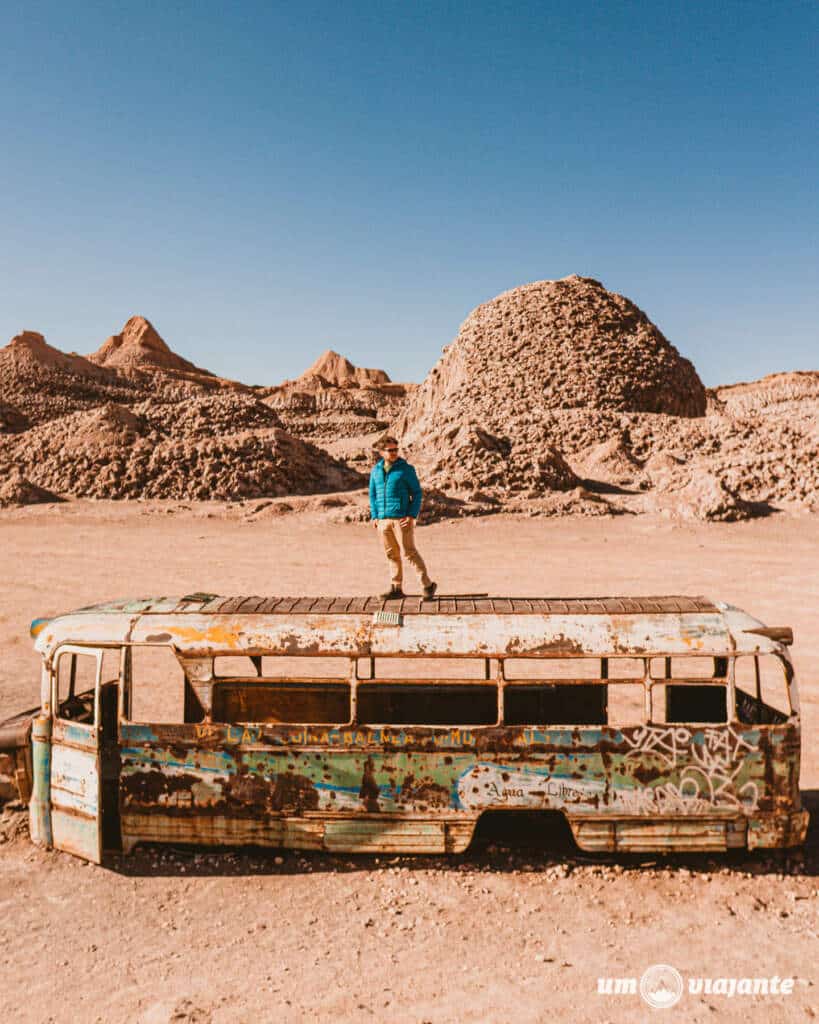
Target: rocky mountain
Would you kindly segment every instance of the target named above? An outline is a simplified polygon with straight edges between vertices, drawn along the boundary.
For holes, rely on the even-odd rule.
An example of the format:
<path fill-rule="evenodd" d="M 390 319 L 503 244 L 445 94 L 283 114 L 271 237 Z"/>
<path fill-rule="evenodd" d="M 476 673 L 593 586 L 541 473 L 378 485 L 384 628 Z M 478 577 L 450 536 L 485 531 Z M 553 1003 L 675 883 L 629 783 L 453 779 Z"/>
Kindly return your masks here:
<path fill-rule="evenodd" d="M 365 484 L 375 441 L 386 429 L 396 434 L 419 471 L 429 497 L 428 513 L 437 516 L 509 511 L 548 515 L 658 512 L 679 518 L 740 519 L 777 510 L 819 510 L 819 372 L 786 373 L 706 391 L 694 368 L 637 306 L 593 279 L 574 276 L 515 288 L 476 308 L 421 385 L 393 383 L 385 371 L 361 368 L 329 349 L 299 377 L 274 387 L 252 387 L 217 377 L 174 353 L 145 317 L 133 317 L 89 358 L 61 352 L 33 331 L 22 332 L 0 351 L 0 505 L 45 501 L 68 495 L 120 498 L 231 499 L 359 491 L 345 517 L 366 518 Z"/>
<path fill-rule="evenodd" d="M 275 410 L 261 401 L 248 386 L 216 377 L 174 353 L 145 317 L 133 317 L 89 358 L 60 352 L 35 332 L 25 332 L 0 351 L 0 479 L 3 505 L 53 499 L 55 494 L 107 498 L 152 498 L 222 499 L 334 492 L 362 486 L 365 481 L 356 470 L 318 446 L 289 434 Z"/>
<path fill-rule="evenodd" d="M 463 323 L 458 334 L 414 396 L 406 412 L 406 421 L 421 431 L 428 419 L 484 419 L 488 428 L 546 410 L 572 408 L 601 409 L 689 416 L 703 416 L 706 408 L 706 391 L 692 364 L 679 353 L 640 309 L 624 297 L 606 290 L 598 281 L 574 275 L 557 281 L 542 281 L 513 289 L 476 308 Z"/>
<path fill-rule="evenodd" d="M 573 276 L 557 281 L 543 281 L 513 289 L 476 308 L 463 323 L 457 336 L 406 404 L 399 425 L 400 433 L 440 487 L 456 475 L 458 491 L 491 489 L 499 498 L 514 492 L 533 497 L 542 491 L 574 487 L 571 475 L 551 472 L 564 458 L 564 433 L 554 417 L 564 411 L 579 410 L 585 413 L 660 413 L 677 417 L 699 417 L 706 412 L 706 392 L 692 364 L 682 357 L 647 316 L 625 297 L 609 292 L 594 279 Z"/>
<path fill-rule="evenodd" d="M 32 331 L 24 331 L 13 338 L 0 352 L 0 401 L 32 423 L 39 423 L 77 410 L 91 408 L 105 401 L 130 401 L 139 396 L 139 388 L 134 383 L 74 353 L 66 354 L 48 344 L 42 334 Z"/>
<path fill-rule="evenodd" d="M 533 512 L 565 508 L 557 493 L 584 488 L 613 510 L 636 512 L 659 510 L 666 514 L 720 519 L 745 518 L 777 508 L 819 508 L 819 487 L 817 374 L 788 374 L 707 393 L 695 370 L 639 308 L 591 278 L 572 277 L 518 287 L 476 308 L 420 387 L 409 397 L 394 427 L 427 480 L 444 491 L 474 502 Z"/>

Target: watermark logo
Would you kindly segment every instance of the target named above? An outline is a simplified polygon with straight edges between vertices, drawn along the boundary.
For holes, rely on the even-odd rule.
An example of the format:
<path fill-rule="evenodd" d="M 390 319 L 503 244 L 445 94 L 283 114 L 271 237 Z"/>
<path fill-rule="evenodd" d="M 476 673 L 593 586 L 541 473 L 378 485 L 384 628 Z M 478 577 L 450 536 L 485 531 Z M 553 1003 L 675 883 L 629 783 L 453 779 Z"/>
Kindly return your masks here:
<path fill-rule="evenodd" d="M 639 984 L 639 990 L 641 998 L 651 1007 L 657 1009 L 665 1009 L 674 1006 L 682 997 L 684 986 L 682 975 L 673 967 L 665 964 L 657 964 L 649 966 L 641 977 Z"/>
<path fill-rule="evenodd" d="M 668 1009 L 676 1005 L 685 993 L 695 996 L 723 996 L 729 999 L 739 996 L 790 996 L 793 992 L 795 979 L 777 976 L 736 978 L 730 977 L 688 977 L 686 981 L 677 969 L 667 964 L 655 964 L 648 967 L 639 980 L 635 977 L 598 977 L 597 982 L 597 994 L 609 996 L 640 996 L 652 1009 Z"/>

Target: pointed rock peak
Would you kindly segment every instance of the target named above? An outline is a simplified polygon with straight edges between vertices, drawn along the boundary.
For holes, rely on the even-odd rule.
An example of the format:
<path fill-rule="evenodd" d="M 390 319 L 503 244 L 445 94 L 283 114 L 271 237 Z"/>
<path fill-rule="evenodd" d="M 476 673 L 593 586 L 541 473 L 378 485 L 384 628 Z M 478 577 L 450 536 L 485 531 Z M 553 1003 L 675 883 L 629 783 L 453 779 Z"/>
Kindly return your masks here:
<path fill-rule="evenodd" d="M 376 385 L 390 383 L 390 377 L 382 370 L 357 367 L 346 358 L 333 350 L 327 349 L 298 379 L 299 383 L 307 383 L 318 378 L 332 386 L 345 387 L 372 384 Z"/>
<path fill-rule="evenodd" d="M 208 371 L 199 369 L 195 365 L 174 353 L 149 321 L 141 316 L 133 316 L 125 324 L 121 332 L 108 338 L 98 350 L 87 358 L 99 366 L 114 367 L 124 369 L 155 368 L 167 370 L 210 375 Z"/>
<path fill-rule="evenodd" d="M 331 349 L 327 349 L 312 365 L 303 376 L 321 376 L 333 383 L 339 383 L 343 380 L 355 378 L 355 367 L 349 360 Z"/>
<path fill-rule="evenodd" d="M 168 346 L 150 322 L 142 316 L 133 316 L 126 322 L 120 335 L 125 345 L 137 345 L 149 350 L 164 354 L 172 354 Z"/>

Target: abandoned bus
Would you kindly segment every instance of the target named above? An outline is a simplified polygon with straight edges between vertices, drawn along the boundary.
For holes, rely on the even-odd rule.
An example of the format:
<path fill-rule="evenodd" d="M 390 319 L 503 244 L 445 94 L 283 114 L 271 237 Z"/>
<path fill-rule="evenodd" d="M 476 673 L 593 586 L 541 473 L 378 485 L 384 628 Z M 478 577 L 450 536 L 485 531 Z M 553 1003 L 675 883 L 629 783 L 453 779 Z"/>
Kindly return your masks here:
<path fill-rule="evenodd" d="M 578 599 L 460 598 L 421 599 L 224 597 L 196 594 L 95 606 L 31 625 L 42 662 L 41 706 L 0 726 L 0 783 L 29 802 L 32 840 L 99 863 L 105 849 L 130 851 L 137 843 L 244 844 L 351 852 L 461 852 L 468 846 L 481 814 L 514 809 L 562 814 L 580 848 L 589 851 L 716 851 L 739 847 L 788 847 L 803 843 L 808 823 L 799 795 L 800 724 L 796 683 L 789 653 L 790 629 L 767 626 L 731 605 L 686 597 Z"/>

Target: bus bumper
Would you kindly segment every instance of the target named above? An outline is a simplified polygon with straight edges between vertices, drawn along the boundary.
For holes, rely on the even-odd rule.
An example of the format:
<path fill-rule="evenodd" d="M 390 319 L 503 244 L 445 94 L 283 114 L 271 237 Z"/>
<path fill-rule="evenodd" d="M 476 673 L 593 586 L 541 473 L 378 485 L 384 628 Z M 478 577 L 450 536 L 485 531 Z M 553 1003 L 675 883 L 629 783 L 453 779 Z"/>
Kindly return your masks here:
<path fill-rule="evenodd" d="M 698 852 L 723 852 L 729 849 L 746 847 L 747 818 L 675 816 L 657 817 L 603 817 L 593 818 L 579 815 L 568 818 L 578 848 L 588 852 L 669 852 L 687 853 Z"/>
<path fill-rule="evenodd" d="M 749 850 L 760 848 L 790 848 L 804 844 L 809 822 L 809 812 L 804 809 L 787 814 L 760 815 L 749 819 L 747 845 Z"/>

